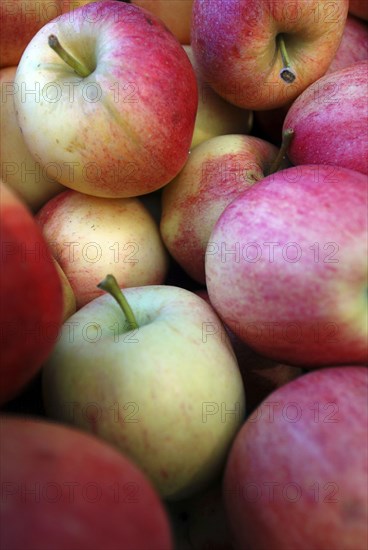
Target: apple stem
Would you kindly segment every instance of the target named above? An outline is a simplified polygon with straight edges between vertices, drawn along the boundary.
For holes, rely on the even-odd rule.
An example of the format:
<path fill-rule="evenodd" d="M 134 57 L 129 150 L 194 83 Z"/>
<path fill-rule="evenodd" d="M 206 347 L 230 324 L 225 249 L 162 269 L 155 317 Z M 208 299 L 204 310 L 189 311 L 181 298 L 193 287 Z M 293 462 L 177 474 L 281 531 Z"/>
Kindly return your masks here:
<path fill-rule="evenodd" d="M 281 146 L 277 155 L 275 159 L 271 165 L 267 175 L 268 176 L 278 171 L 285 160 L 287 156 L 287 152 L 294 134 L 294 130 L 292 128 L 288 128 L 283 131 L 282 137 L 282 141 Z"/>
<path fill-rule="evenodd" d="M 284 38 L 281 33 L 278 37 L 278 45 L 282 60 L 283 66 L 279 74 L 282 79 L 288 84 L 294 82 L 296 78 L 296 72 L 291 68 L 290 63 L 289 57 L 287 52 L 285 43 Z"/>
<path fill-rule="evenodd" d="M 139 327 L 132 310 L 121 289 L 120 288 L 116 279 L 112 274 L 108 274 L 103 281 L 100 282 L 97 287 L 105 291 L 111 295 L 117 302 L 121 308 L 127 320 L 131 330 L 138 329 Z"/>
<path fill-rule="evenodd" d="M 82 77 L 86 77 L 90 75 L 92 71 L 88 68 L 82 63 L 76 59 L 62 47 L 58 39 L 55 35 L 51 34 L 48 38 L 48 43 L 49 45 L 65 63 L 69 65 L 78 75 Z"/>

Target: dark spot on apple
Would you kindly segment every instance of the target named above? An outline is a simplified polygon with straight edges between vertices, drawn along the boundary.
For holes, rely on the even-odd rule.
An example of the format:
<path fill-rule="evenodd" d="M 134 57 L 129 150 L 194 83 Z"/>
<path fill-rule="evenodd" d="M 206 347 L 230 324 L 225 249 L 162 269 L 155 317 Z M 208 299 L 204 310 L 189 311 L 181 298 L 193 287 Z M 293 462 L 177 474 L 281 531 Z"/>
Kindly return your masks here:
<path fill-rule="evenodd" d="M 145 15 L 145 17 L 144 15 L 145 19 L 149 25 L 153 26 L 154 23 L 153 23 L 152 19 Z"/>

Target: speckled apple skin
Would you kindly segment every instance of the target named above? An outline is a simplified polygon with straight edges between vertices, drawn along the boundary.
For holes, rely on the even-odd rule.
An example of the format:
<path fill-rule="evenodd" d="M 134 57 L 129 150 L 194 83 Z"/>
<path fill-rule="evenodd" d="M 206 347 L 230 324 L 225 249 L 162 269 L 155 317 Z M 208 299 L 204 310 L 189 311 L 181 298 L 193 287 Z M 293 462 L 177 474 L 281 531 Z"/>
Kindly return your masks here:
<path fill-rule="evenodd" d="M 56 342 L 62 322 L 63 303 L 61 282 L 53 262 L 49 247 L 30 211 L 16 194 L 0 181 L 0 222 L 1 249 L 2 253 L 0 274 L 1 282 L 0 310 L 1 330 L 0 404 L 4 403 L 18 394 L 40 369 Z"/>
<path fill-rule="evenodd" d="M 240 107 L 255 110 L 273 109 L 286 104 L 293 100 L 309 85 L 325 73 L 337 50 L 341 39 L 348 10 L 348 0 L 335 0 L 327 4 L 320 0 L 277 1 L 265 0 L 195 0 L 193 4 L 191 42 L 196 59 L 206 81 L 210 83 L 218 94 Z M 291 65 L 298 76 L 292 84 L 285 83 L 278 75 L 282 67 L 281 55 L 277 53 L 276 38 L 277 34 L 284 34 Z"/>
<path fill-rule="evenodd" d="M 346 21 L 342 38 L 340 45 L 326 73 L 327 74 L 331 72 L 345 68 L 356 62 L 368 59 L 368 25 L 353 15 L 348 15 Z"/>
<path fill-rule="evenodd" d="M 251 550 L 295 550 L 327 549 L 342 550 L 364 550 L 368 536 L 367 468 L 368 460 L 367 422 L 368 382 L 367 368 L 350 366 L 317 370 L 300 377 L 270 394 L 252 415 L 240 430 L 229 454 L 223 486 L 227 515 L 236 543 L 235 548 Z"/>
<path fill-rule="evenodd" d="M 263 177 L 277 156 L 278 150 L 274 145 L 253 136 L 235 135 L 218 136 L 204 142 L 193 149 L 185 166 L 178 176 L 164 188 L 162 198 L 162 214 L 160 229 L 163 240 L 170 253 L 188 274 L 195 280 L 201 283 L 205 283 L 205 252 L 210 235 L 216 221 L 227 205 L 241 193 Z"/>
<path fill-rule="evenodd" d="M 125 3 L 112 0 L 92 3 L 54 20 L 43 27 L 28 45 L 19 64 L 15 79 L 18 92 L 14 96 L 19 124 L 32 155 L 43 165 L 57 167 L 57 180 L 65 186 L 96 196 L 119 198 L 141 195 L 159 188 L 175 177 L 186 161 L 189 151 L 194 127 L 198 96 L 196 78 L 190 62 L 181 45 L 160 20 L 142 8 Z M 86 63 L 92 72 L 89 76 L 81 79 L 48 45 L 48 36 L 53 33 L 69 52 Z M 31 89 L 36 90 L 34 94 L 24 92 Z"/>
<path fill-rule="evenodd" d="M 230 204 L 219 218 L 210 237 L 206 255 L 206 280 L 211 303 L 231 330 L 259 353 L 279 362 L 310 367 L 348 363 L 367 364 L 367 222 L 367 177 L 360 173 L 338 167 L 306 165 L 287 169 L 268 177 L 254 185 Z"/>
<path fill-rule="evenodd" d="M 294 165 L 308 164 L 324 164 L 340 166 L 368 174 L 368 105 L 367 100 L 368 78 L 368 61 L 361 61 L 350 66 L 322 77 L 300 95 L 290 108 L 285 118 L 283 128 L 294 128 L 294 135 L 288 154 L 291 161 Z"/>
<path fill-rule="evenodd" d="M 73 190 L 67 190 L 47 202 L 37 214 L 36 219 L 53 254 L 63 270 L 75 294 L 77 310 L 104 292 L 96 287 L 108 273 L 113 273 L 122 288 L 151 284 L 161 284 L 166 277 L 169 261 L 168 255 L 161 238 L 158 225 L 140 200 L 136 198 L 108 199 L 86 195 Z"/>
<path fill-rule="evenodd" d="M 3 415 L 0 422 L 1 444 L 1 483 L 4 490 L 1 503 L 1 547 L 10 550 L 74 550 L 99 549 L 120 550 L 124 548 L 172 550 L 173 544 L 170 526 L 166 512 L 151 483 L 129 459 L 102 441 L 78 430 L 42 419 L 18 415 L 18 417 Z"/>

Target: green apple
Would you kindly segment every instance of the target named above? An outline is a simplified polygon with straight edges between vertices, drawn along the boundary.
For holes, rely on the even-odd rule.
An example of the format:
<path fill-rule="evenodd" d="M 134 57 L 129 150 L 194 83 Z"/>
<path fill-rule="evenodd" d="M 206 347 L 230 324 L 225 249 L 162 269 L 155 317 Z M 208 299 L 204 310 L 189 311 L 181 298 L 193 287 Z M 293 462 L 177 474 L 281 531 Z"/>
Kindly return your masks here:
<path fill-rule="evenodd" d="M 182 498 L 198 492 L 210 483 L 221 470 L 232 442 L 244 420 L 245 412 L 245 395 L 241 376 L 231 344 L 224 330 L 208 336 L 206 326 L 222 326 L 212 307 L 194 293 L 178 287 L 155 285 L 125 289 L 123 296 L 116 284 L 116 297 L 130 303 L 129 314 L 126 320 L 120 308 L 111 296 L 104 295 L 94 300 L 81 309 L 64 324 L 59 339 L 43 371 L 43 389 L 45 410 L 50 417 L 79 427 L 107 441 L 129 456 L 150 478 L 163 498 L 173 500 Z M 106 290 L 113 277 L 109 276 L 100 285 Z"/>

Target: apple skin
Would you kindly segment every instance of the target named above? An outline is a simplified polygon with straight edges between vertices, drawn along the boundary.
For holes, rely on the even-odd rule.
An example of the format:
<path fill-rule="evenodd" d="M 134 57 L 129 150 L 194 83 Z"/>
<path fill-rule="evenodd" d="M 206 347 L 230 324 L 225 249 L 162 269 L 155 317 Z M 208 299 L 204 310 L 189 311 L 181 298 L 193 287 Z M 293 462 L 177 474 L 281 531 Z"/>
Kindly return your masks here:
<path fill-rule="evenodd" d="M 71 190 L 67 190 L 47 202 L 36 215 L 36 219 L 54 255 L 64 272 L 75 294 L 77 310 L 104 292 L 96 287 L 107 273 L 113 273 L 122 287 L 160 284 L 165 280 L 169 262 L 168 255 L 161 238 L 157 224 L 138 198 L 112 199 L 91 196 Z"/>
<path fill-rule="evenodd" d="M 293 549 L 304 550 L 316 549 L 355 550 L 365 548 L 368 534 L 367 469 L 368 458 L 367 423 L 368 381 L 366 367 L 343 366 L 309 372 L 272 393 L 258 408 L 239 431 L 228 456 L 223 485 L 223 491 L 230 528 L 236 541 L 235 547 L 250 550 L 263 550 L 268 547 L 277 550 Z"/>
<path fill-rule="evenodd" d="M 327 3 L 322 0 L 299 0 L 291 3 L 287 0 L 249 0 L 245 1 L 231 0 L 194 0 L 192 18 L 191 42 L 194 53 L 205 80 L 210 83 L 217 93 L 232 103 L 245 109 L 260 110 L 273 109 L 292 102 L 306 88 L 325 73 L 337 50 L 341 39 L 348 11 L 348 0 L 337 0 Z M 281 54 L 277 54 L 276 36 L 283 33 L 291 64 L 297 76 L 292 84 L 287 84 L 280 78 L 279 73 L 282 68 Z"/>
<path fill-rule="evenodd" d="M 56 341 L 62 321 L 62 290 L 60 280 L 47 245 L 40 230 L 30 212 L 19 198 L 0 180 L 0 228 L 2 257 L 0 274 L 1 278 L 1 303 L 0 310 L 1 334 L 0 405 L 15 397 L 36 374 L 51 351 Z"/>
<path fill-rule="evenodd" d="M 349 12 L 354 15 L 366 21 L 368 21 L 368 5 L 366 1 L 367 0 L 349 0 Z"/>
<path fill-rule="evenodd" d="M 198 106 L 193 136 L 191 144 L 191 150 L 204 141 L 217 136 L 231 134 L 248 134 L 251 132 L 253 120 L 253 112 L 251 111 L 239 108 L 221 98 L 210 86 L 203 81 L 201 74 L 194 57 L 191 46 L 187 45 L 184 48 L 191 62 L 197 78 L 198 96 Z"/>
<path fill-rule="evenodd" d="M 168 500 L 177 500 L 188 497 L 205 489 L 222 469 L 231 443 L 244 419 L 245 409 L 245 396 L 240 372 L 228 338 L 220 333 L 208 339 L 204 338 L 205 323 L 219 324 L 219 320 L 212 307 L 193 293 L 182 288 L 166 286 L 146 286 L 125 289 L 124 294 L 134 313 L 139 327 L 136 331 L 130 331 L 120 308 L 111 296 L 105 295 L 95 299 L 70 318 L 63 328 L 53 354 L 43 367 L 43 390 L 45 411 L 48 416 L 95 434 L 115 446 L 128 456 L 147 474 L 162 497 Z"/>
<path fill-rule="evenodd" d="M 1 482 L 2 488 L 1 513 L 1 547 L 8 550 L 85 550 L 89 548 L 119 550 L 123 548 L 172 550 L 173 544 L 168 516 L 156 492 L 149 481 L 137 467 L 123 455 L 102 441 L 75 429 L 50 422 L 43 418 L 14 415 L 2 415 L 0 420 L 1 446 Z"/>
<path fill-rule="evenodd" d="M 368 109 L 366 93 L 368 85 L 368 61 L 360 61 L 348 67 L 324 76 L 313 84 L 298 97 L 290 108 L 284 120 L 283 128 L 294 128 L 294 137 L 287 153 L 293 165 L 312 164 L 322 164 L 340 166 L 368 174 Z"/>
<path fill-rule="evenodd" d="M 162 196 L 162 213 L 160 229 L 163 240 L 170 253 L 191 278 L 201 283 L 205 283 L 205 254 L 209 238 L 216 221 L 227 205 L 241 193 L 263 177 L 277 155 L 278 150 L 274 145 L 253 136 L 237 135 L 216 136 L 202 143 L 192 150 L 190 157 L 180 174 L 164 188 Z"/>
<path fill-rule="evenodd" d="M 131 197 L 148 193 L 165 185 L 180 171 L 188 157 L 194 127 L 198 98 L 196 79 L 193 68 L 181 45 L 161 21 L 141 8 L 114 0 L 108 0 L 89 4 L 48 23 L 38 32 L 28 45 L 18 66 L 15 81 L 16 88 L 14 98 L 19 124 L 32 155 L 45 167 L 56 165 L 58 169 L 57 180 L 65 186 L 90 195 L 113 198 Z M 49 34 L 55 34 L 61 43 L 72 55 L 81 57 L 93 72 L 82 79 L 48 45 Z M 34 94 L 27 93 L 29 89 L 40 90 Z"/>
<path fill-rule="evenodd" d="M 80 6 L 90 3 L 93 0 L 13 0 L 9 1 L 5 0 L 1 0 L 0 5 L 0 23 L 1 29 L 0 40 L 0 68 L 17 65 L 26 47 L 38 30 L 50 20 L 55 18 Z"/>
<path fill-rule="evenodd" d="M 65 322 L 70 316 L 76 312 L 76 301 L 74 292 L 65 274 L 57 260 L 53 256 L 53 260 L 57 271 L 61 281 L 62 286 L 63 300 L 63 322 Z"/>
<path fill-rule="evenodd" d="M 1 118 L 0 149 L 0 156 L 1 176 L 3 181 L 16 192 L 34 213 L 48 200 L 66 188 L 47 175 L 40 164 L 31 155 L 25 143 L 17 122 L 13 99 L 14 79 L 17 67 L 8 67 L 0 70 L 1 102 L 0 106 Z"/>
<path fill-rule="evenodd" d="M 131 0 L 131 3 L 141 7 L 145 9 L 159 17 L 182 44 L 190 44 L 190 39 L 191 17 L 193 0 Z"/>
<path fill-rule="evenodd" d="M 326 72 L 326 74 L 342 69 L 349 66 L 358 61 L 362 61 L 368 57 L 368 25 L 352 15 L 348 15 L 346 21 L 342 38 L 338 49 L 331 63 Z M 256 126 L 264 137 L 277 145 L 281 142 L 283 124 L 287 113 L 293 102 L 277 109 L 265 111 L 254 111 L 254 118 Z"/>
<path fill-rule="evenodd" d="M 210 237 L 206 255 L 206 283 L 211 303 L 226 325 L 240 338 L 260 354 L 282 363 L 309 368 L 350 363 L 367 364 L 367 238 L 367 177 L 360 173 L 338 167 L 308 165 L 294 167 L 275 173 L 254 185 L 231 203 L 220 216 Z"/>

